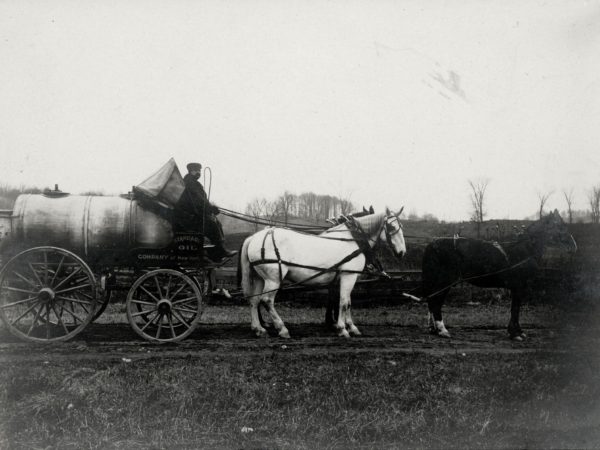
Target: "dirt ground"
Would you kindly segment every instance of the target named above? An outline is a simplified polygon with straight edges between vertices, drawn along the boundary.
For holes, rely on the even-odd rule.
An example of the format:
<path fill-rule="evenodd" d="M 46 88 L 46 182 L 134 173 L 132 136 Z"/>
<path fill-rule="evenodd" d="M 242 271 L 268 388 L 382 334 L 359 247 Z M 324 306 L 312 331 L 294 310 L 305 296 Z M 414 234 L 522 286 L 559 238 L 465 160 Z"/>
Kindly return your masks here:
<path fill-rule="evenodd" d="M 570 316 L 568 321 L 561 320 L 562 312 L 546 307 L 534 307 L 525 309 L 522 323 L 528 338 L 521 342 L 509 340 L 503 323 L 508 316 L 504 306 L 492 307 L 482 305 L 470 308 L 464 307 L 447 308 L 448 325 L 453 338 L 446 339 L 428 334 L 423 308 L 400 307 L 394 308 L 362 308 L 355 310 L 355 320 L 363 335 L 347 339 L 338 337 L 323 322 L 324 308 L 306 308 L 282 307 L 281 313 L 293 337 L 288 340 L 280 339 L 273 331 L 268 338 L 256 338 L 250 330 L 245 306 L 208 306 L 198 327 L 192 335 L 182 342 L 170 344 L 157 344 L 145 341 L 138 337 L 120 314 L 107 312 L 108 317 L 90 325 L 72 341 L 53 344 L 34 344 L 20 341 L 5 330 L 0 330 L 0 361 L 39 360 L 55 360 L 145 358 L 160 356 L 166 358 L 197 357 L 214 354 L 242 354 L 269 351 L 288 351 L 302 354 L 359 353 L 420 353 L 436 355 L 477 353 L 482 354 L 564 353 L 581 352 L 597 355 L 600 344 L 600 332 L 587 315 Z"/>

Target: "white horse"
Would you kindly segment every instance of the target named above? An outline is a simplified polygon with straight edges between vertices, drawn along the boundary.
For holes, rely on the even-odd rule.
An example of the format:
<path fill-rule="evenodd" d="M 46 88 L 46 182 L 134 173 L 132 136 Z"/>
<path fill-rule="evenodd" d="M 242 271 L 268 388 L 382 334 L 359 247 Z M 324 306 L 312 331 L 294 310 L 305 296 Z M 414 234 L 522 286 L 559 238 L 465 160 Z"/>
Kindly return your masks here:
<path fill-rule="evenodd" d="M 395 213 L 386 208 L 386 212 L 361 217 L 329 229 L 320 235 L 312 235 L 298 232 L 285 228 L 267 228 L 256 233 L 246 239 L 243 244 L 240 255 L 241 279 L 244 296 L 249 299 L 251 311 L 251 329 L 259 336 L 265 336 L 266 330 L 260 325 L 258 306 L 263 302 L 279 335 L 284 338 L 290 338 L 289 332 L 274 307 L 275 296 L 284 279 L 307 286 L 324 285 L 339 281 L 340 293 L 338 318 L 335 326 L 340 336 L 360 335 L 360 331 L 353 323 L 350 310 L 350 294 L 359 276 L 364 269 L 366 261 L 365 251 L 369 251 L 380 241 L 385 242 L 398 259 L 402 258 L 406 251 L 405 242 L 399 217 L 402 211 Z"/>

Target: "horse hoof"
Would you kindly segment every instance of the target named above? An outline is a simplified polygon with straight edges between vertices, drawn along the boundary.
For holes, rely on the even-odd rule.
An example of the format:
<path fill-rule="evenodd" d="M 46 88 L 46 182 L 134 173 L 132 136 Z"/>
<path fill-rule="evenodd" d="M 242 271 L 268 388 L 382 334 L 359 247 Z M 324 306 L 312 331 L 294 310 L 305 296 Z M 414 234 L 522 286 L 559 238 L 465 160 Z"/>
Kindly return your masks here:
<path fill-rule="evenodd" d="M 283 330 L 279 332 L 279 334 L 280 337 L 286 339 L 290 339 L 290 335 L 288 330 L 286 329 Z"/>
<path fill-rule="evenodd" d="M 442 331 L 440 331 L 437 333 L 439 337 L 447 338 L 451 338 L 451 337 L 450 333 L 446 330 Z"/>
<path fill-rule="evenodd" d="M 349 330 L 349 334 L 352 336 L 360 336 L 363 334 L 356 328 Z"/>
<path fill-rule="evenodd" d="M 259 337 L 263 337 L 267 335 L 267 331 L 263 328 L 259 329 L 256 329 L 255 332 L 256 336 Z"/>
<path fill-rule="evenodd" d="M 339 331 L 338 334 L 339 337 L 350 338 L 350 335 L 346 329 L 343 329 Z"/>
<path fill-rule="evenodd" d="M 524 335 L 522 334 L 518 334 L 520 335 L 511 336 L 511 340 L 520 342 L 524 340 Z"/>

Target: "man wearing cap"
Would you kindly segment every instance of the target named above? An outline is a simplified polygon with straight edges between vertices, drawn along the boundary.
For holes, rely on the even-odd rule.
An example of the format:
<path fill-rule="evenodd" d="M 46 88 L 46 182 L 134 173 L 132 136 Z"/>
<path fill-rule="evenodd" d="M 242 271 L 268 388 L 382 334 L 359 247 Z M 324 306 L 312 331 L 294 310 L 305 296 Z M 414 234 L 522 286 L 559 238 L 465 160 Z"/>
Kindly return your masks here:
<path fill-rule="evenodd" d="M 185 188 L 175 208 L 175 219 L 179 226 L 189 230 L 199 231 L 203 229 L 205 236 L 209 238 L 211 242 L 215 247 L 210 251 L 208 256 L 214 261 L 219 261 L 226 257 L 230 257 L 238 253 L 224 248 L 224 235 L 221 224 L 216 217 L 219 212 L 219 208 L 209 202 L 208 197 L 202 185 L 199 181 L 202 167 L 200 163 L 188 163 L 187 168 L 188 172 L 184 177 Z"/>

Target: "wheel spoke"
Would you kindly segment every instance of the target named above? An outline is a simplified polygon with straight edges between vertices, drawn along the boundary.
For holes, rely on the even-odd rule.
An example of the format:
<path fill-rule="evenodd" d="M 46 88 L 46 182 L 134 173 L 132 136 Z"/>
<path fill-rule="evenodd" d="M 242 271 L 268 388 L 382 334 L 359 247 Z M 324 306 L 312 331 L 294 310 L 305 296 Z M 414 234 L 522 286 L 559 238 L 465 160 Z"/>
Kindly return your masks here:
<path fill-rule="evenodd" d="M 43 286 L 43 284 L 38 274 L 34 268 L 31 262 L 28 262 L 28 265 L 35 277 L 40 286 Z"/>
<path fill-rule="evenodd" d="M 51 326 L 50 319 L 50 309 L 48 305 L 49 304 L 44 305 L 46 306 L 46 339 L 50 339 L 50 324 Z"/>
<path fill-rule="evenodd" d="M 57 295 L 56 298 L 65 301 L 69 301 L 75 303 L 88 305 L 92 305 L 93 302 L 74 298 L 61 295 Z"/>
<path fill-rule="evenodd" d="M 46 251 L 43 251 L 44 259 L 44 268 L 45 266 L 44 275 L 44 283 L 47 284 L 48 280 L 48 273 L 49 269 L 48 264 L 48 255 Z"/>
<path fill-rule="evenodd" d="M 165 290 L 165 298 L 169 299 L 169 293 L 172 279 L 172 275 L 170 274 L 169 273 L 167 284 Z"/>
<path fill-rule="evenodd" d="M 158 311 L 156 308 L 155 309 L 147 310 L 131 314 L 131 317 L 136 317 L 150 314 Z"/>
<path fill-rule="evenodd" d="M 172 302 L 172 305 L 178 305 L 182 303 L 189 303 L 198 299 L 197 298 L 194 294 L 194 296 L 184 298 L 184 299 L 177 300 Z"/>
<path fill-rule="evenodd" d="M 37 295 L 37 292 L 27 290 L 9 286 L 4 286 L 3 289 L 13 292 L 18 292 L 33 295 Z"/>
<path fill-rule="evenodd" d="M 35 303 L 32 305 L 23 312 L 20 316 L 13 320 L 10 324 L 10 326 L 13 326 L 19 321 L 33 310 L 37 305 L 37 303 Z"/>
<path fill-rule="evenodd" d="M 162 296 L 162 294 L 158 278 L 158 275 L 153 277 L 155 281 L 156 286 L 159 298 L 163 297 Z"/>
<path fill-rule="evenodd" d="M 66 277 L 59 283 L 54 288 L 55 292 L 56 291 L 64 284 L 68 281 L 74 276 L 82 270 L 82 268 L 78 266 L 73 272 Z"/>
<path fill-rule="evenodd" d="M 69 331 L 66 326 L 62 320 L 61 316 L 62 314 L 62 307 L 61 310 L 61 315 L 59 315 L 54 307 L 54 305 L 51 305 L 51 307 L 53 311 L 57 318 L 58 323 L 62 326 L 65 331 L 65 334 L 69 334 Z"/>
<path fill-rule="evenodd" d="M 173 293 L 169 299 L 171 299 L 175 298 L 186 286 L 187 288 L 187 284 L 183 283 L 177 290 L 174 294 Z"/>
<path fill-rule="evenodd" d="M 91 303 L 95 303 L 96 299 L 93 295 L 91 295 L 83 291 L 79 292 L 77 294 L 86 298 L 90 300 Z"/>
<path fill-rule="evenodd" d="M 79 317 L 76 313 L 65 306 L 67 305 L 63 303 L 63 307 L 65 311 L 73 317 L 73 319 L 77 320 L 82 323 L 84 323 L 84 320 Z"/>
<path fill-rule="evenodd" d="M 154 294 L 149 291 L 144 286 L 140 285 L 139 287 L 145 292 L 153 299 L 154 299 L 158 304 L 159 300 Z"/>
<path fill-rule="evenodd" d="M 181 316 L 174 311 L 172 309 L 172 312 L 173 316 L 183 324 L 189 330 L 191 327 Z"/>
<path fill-rule="evenodd" d="M 29 298 L 21 300 L 11 303 L 3 305 L 0 305 L 0 308 L 4 309 L 15 306 L 21 304 L 29 302 L 34 301 L 38 298 L 36 297 L 29 297 Z"/>
<path fill-rule="evenodd" d="M 17 276 L 19 278 L 24 281 L 28 284 L 34 288 L 35 288 L 39 285 L 37 285 L 31 280 L 25 276 L 21 274 L 15 270 L 12 270 L 13 274 Z"/>
<path fill-rule="evenodd" d="M 173 325 L 172 319 L 172 315 L 170 314 L 168 314 L 167 317 L 170 328 L 172 335 L 173 339 L 174 338 L 177 336 Z"/>
<path fill-rule="evenodd" d="M 179 307 L 177 308 L 173 307 L 173 309 L 182 312 L 186 312 L 191 313 L 193 314 L 197 312 L 196 310 L 187 309 Z"/>
<path fill-rule="evenodd" d="M 140 300 L 136 299 L 132 299 L 131 302 L 133 303 L 145 305 L 150 306 L 156 306 L 156 303 L 153 303 Z"/>
<path fill-rule="evenodd" d="M 154 318 L 153 318 L 146 323 L 142 329 L 141 327 L 141 331 L 143 331 L 156 320 L 159 315 L 158 313 L 157 313 Z"/>
<path fill-rule="evenodd" d="M 163 324 L 162 323 L 162 319 L 164 316 L 164 314 L 160 314 L 158 322 L 158 327 L 155 336 L 156 340 L 160 338 L 160 332 L 161 334 Z"/>
<path fill-rule="evenodd" d="M 57 295 L 58 294 L 63 294 L 68 292 L 75 291 L 91 287 L 91 284 L 89 283 L 85 283 L 87 284 L 75 286 L 65 289 L 59 291 L 55 291 Z"/>
<path fill-rule="evenodd" d="M 60 296 L 63 301 L 68 301 L 74 304 L 80 305 L 78 306 L 85 311 L 85 314 L 88 315 L 90 311 L 85 305 L 91 305 L 91 303 L 82 301 L 79 299 L 74 299 L 71 297 L 66 297 Z"/>
<path fill-rule="evenodd" d="M 30 335 L 37 322 L 38 321 L 42 311 L 43 307 L 43 305 L 40 305 L 40 308 L 37 310 L 33 320 L 26 334 L 29 335 Z"/>
<path fill-rule="evenodd" d="M 53 285 L 56 278 L 62 267 L 63 263 L 65 259 L 65 255 L 62 255 L 62 257 L 55 272 L 51 281 L 50 282 L 50 286 L 52 286 Z"/>

